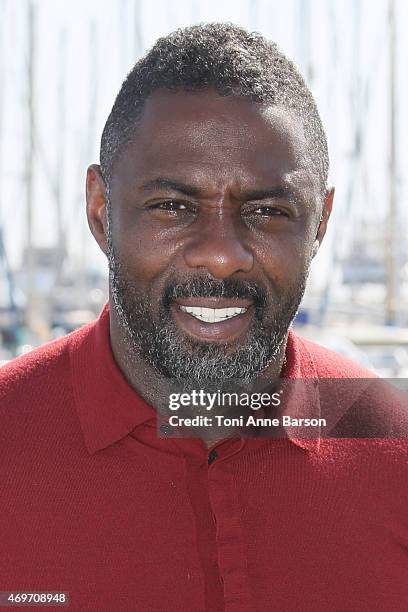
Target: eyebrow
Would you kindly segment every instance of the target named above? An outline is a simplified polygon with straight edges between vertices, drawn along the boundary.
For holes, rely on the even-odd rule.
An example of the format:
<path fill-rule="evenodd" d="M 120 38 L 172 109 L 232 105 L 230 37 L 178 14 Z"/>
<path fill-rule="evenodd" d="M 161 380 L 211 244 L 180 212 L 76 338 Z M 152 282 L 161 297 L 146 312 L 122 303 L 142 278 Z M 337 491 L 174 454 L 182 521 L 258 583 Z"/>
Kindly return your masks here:
<path fill-rule="evenodd" d="M 142 184 L 141 189 L 146 192 L 151 192 L 163 190 L 169 190 L 176 191 L 185 195 L 195 197 L 200 195 L 201 191 L 198 187 L 165 177 L 157 177 Z M 242 193 L 240 199 L 248 201 L 262 200 L 276 198 L 285 198 L 291 202 L 295 199 L 293 191 L 282 185 L 278 186 L 278 187 L 254 190 L 250 190 Z"/>
<path fill-rule="evenodd" d="M 242 199 L 248 201 L 257 200 L 261 200 L 275 198 L 285 198 L 289 200 L 294 200 L 294 195 L 293 191 L 282 185 L 282 186 L 277 187 L 269 189 L 264 189 L 247 191 L 242 194 Z"/>
<path fill-rule="evenodd" d="M 190 185 L 171 179 L 163 177 L 158 177 L 144 183 L 141 187 L 143 191 L 150 192 L 162 190 L 171 190 L 176 191 L 188 196 L 198 196 L 200 192 L 200 189 L 192 185 Z"/>

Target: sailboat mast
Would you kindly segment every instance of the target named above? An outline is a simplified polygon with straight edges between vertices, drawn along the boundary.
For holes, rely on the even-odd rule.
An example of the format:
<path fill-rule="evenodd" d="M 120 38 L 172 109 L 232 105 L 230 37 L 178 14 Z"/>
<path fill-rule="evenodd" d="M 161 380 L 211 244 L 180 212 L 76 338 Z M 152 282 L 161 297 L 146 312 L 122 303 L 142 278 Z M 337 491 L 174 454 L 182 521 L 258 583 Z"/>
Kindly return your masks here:
<path fill-rule="evenodd" d="M 33 174 L 35 137 L 34 124 L 35 119 L 34 98 L 34 88 L 35 76 L 34 72 L 36 47 L 35 42 L 35 28 L 36 16 L 34 3 L 31 0 L 28 5 L 27 22 L 27 103 L 27 143 L 25 173 L 26 217 L 26 259 L 25 263 L 26 271 L 26 302 L 25 323 L 28 331 L 31 331 L 33 327 L 34 307 L 34 264 L 33 241 Z"/>
<path fill-rule="evenodd" d="M 55 198 L 56 210 L 57 232 L 56 256 L 55 267 L 55 282 L 58 286 L 61 280 L 63 261 L 64 261 L 66 244 L 63 217 L 63 195 L 64 183 L 65 161 L 65 91 L 66 69 L 66 30 L 63 28 L 59 40 L 59 49 L 58 53 L 59 61 L 59 69 L 57 91 L 57 114 L 56 137 L 56 157 L 57 161 L 55 173 Z"/>
<path fill-rule="evenodd" d="M 396 160 L 396 34 L 395 1 L 389 0 L 388 14 L 389 34 L 389 122 L 390 131 L 389 148 L 389 204 L 386 225 L 385 264 L 386 293 L 385 304 L 385 320 L 388 325 L 397 325 L 398 308 L 397 304 L 398 282 L 397 266 L 398 264 L 396 252 L 398 243 L 397 230 L 397 204 L 396 183 L 397 179 Z"/>

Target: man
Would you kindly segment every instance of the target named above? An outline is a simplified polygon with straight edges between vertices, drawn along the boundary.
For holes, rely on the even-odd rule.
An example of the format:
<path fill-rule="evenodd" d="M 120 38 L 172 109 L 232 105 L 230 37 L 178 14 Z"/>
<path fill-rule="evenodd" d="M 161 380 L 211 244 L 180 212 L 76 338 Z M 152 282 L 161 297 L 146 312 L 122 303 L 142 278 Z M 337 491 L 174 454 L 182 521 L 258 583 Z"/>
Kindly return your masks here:
<path fill-rule="evenodd" d="M 162 409 L 173 392 L 277 388 L 277 380 L 310 380 L 300 416 L 314 417 L 326 398 L 317 395 L 315 381 L 332 378 L 364 380 L 372 375 L 334 353 L 299 338 L 289 329 L 302 298 L 311 262 L 324 238 L 332 207 L 334 189 L 327 188 L 328 160 L 325 134 L 312 96 L 294 65 L 270 42 L 233 25 L 211 24 L 180 30 L 160 40 L 129 74 L 118 95 L 101 138 L 101 165 L 90 166 L 87 177 L 87 214 L 91 232 L 109 261 L 110 299 L 96 322 L 12 362 L 1 371 L 1 591 L 68 592 L 72 610 L 196 611 L 337 610 L 405 610 L 408 604 L 407 506 L 407 457 L 402 413 L 390 411 L 372 392 L 351 400 L 327 403 L 332 435 L 303 435 L 289 425 L 274 435 L 221 434 L 214 426 L 203 439 L 187 426 L 187 438 L 168 425 Z M 177 415 L 193 415 L 191 404 L 182 404 Z M 369 433 L 359 440 L 356 423 Z"/>

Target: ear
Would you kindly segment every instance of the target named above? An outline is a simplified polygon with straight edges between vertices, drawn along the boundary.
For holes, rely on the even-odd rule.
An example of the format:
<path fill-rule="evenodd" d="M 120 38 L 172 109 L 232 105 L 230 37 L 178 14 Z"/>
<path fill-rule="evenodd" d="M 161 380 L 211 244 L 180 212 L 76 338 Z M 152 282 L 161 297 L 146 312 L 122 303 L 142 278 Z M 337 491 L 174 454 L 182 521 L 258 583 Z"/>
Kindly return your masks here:
<path fill-rule="evenodd" d="M 332 210 L 335 189 L 332 187 L 326 190 L 326 192 L 324 205 L 316 235 L 312 250 L 312 259 L 317 254 L 326 232 L 328 223 Z"/>
<path fill-rule="evenodd" d="M 106 198 L 106 187 L 101 172 L 100 165 L 94 164 L 87 169 L 86 186 L 86 197 L 87 207 L 86 207 L 88 223 L 90 229 L 97 243 L 105 255 L 107 254 L 107 221 Z"/>

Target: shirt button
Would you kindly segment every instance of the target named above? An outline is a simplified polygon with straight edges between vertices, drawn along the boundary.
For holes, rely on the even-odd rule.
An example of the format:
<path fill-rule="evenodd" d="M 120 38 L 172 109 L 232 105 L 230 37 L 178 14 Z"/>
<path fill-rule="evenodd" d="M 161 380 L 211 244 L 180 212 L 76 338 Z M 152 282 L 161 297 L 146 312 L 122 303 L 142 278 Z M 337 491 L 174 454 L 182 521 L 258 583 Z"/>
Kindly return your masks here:
<path fill-rule="evenodd" d="M 208 465 L 212 465 L 210 464 L 218 457 L 217 453 L 215 449 L 214 449 L 210 451 L 208 455 Z"/>
<path fill-rule="evenodd" d="M 162 434 L 166 436 L 170 436 L 172 432 L 172 427 L 168 424 L 163 424 L 161 425 L 160 425 L 159 429 Z"/>

